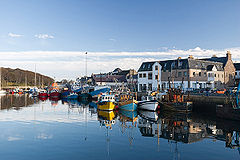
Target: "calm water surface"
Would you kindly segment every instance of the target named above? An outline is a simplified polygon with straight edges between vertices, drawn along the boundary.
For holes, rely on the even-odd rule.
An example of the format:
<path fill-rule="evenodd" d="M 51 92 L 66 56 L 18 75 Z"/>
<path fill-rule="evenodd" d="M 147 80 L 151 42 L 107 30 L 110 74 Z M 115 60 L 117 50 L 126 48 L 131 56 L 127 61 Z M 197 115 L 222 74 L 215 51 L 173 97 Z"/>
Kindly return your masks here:
<path fill-rule="evenodd" d="M 231 121 L 216 120 L 213 116 L 179 115 L 170 115 L 165 113 L 157 114 L 150 112 L 142 111 L 138 112 L 126 112 L 122 111 L 116 112 L 99 112 L 94 108 L 94 104 L 83 105 L 76 102 L 51 101 L 49 100 L 43 101 L 23 95 L 21 96 L 0 96 L 0 103 L 1 108 L 0 115 L 0 128 L 1 132 L 0 137 L 0 151 L 1 159 L 35 160 L 40 159 L 105 159 L 119 160 L 126 159 L 185 159 L 240 159 L 238 144 L 238 131 L 240 131 L 240 123 Z"/>

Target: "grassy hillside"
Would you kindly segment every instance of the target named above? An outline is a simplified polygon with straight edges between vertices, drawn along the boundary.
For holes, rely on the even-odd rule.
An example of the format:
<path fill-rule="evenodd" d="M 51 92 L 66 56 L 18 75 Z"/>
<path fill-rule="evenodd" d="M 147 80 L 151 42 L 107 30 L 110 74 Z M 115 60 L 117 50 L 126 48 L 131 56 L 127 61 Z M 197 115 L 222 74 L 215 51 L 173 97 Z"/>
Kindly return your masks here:
<path fill-rule="evenodd" d="M 1 75 L 2 81 L 2 87 L 11 86 L 25 86 L 27 83 L 27 86 L 34 86 L 35 80 L 35 74 L 34 72 L 20 69 L 16 68 L 18 69 L 4 68 L 2 66 L 2 77 Z M 51 84 L 54 80 L 51 78 L 47 76 L 42 75 L 38 73 L 37 74 L 36 78 L 37 82 L 37 86 L 41 86 L 42 84 L 45 86 Z"/>

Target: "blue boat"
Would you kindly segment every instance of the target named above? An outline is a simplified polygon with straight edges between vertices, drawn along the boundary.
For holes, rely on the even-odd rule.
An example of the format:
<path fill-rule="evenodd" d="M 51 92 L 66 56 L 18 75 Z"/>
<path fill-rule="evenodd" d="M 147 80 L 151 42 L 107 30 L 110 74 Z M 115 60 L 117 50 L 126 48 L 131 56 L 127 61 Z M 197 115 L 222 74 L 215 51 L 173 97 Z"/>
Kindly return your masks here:
<path fill-rule="evenodd" d="M 68 95 L 71 93 L 68 91 L 62 91 L 61 94 L 61 98 L 65 98 L 69 96 Z"/>
<path fill-rule="evenodd" d="M 71 94 L 67 96 L 67 99 L 73 99 L 77 100 L 78 99 L 78 95 L 76 94 Z"/>
<path fill-rule="evenodd" d="M 119 102 L 119 108 L 125 110 L 129 111 L 133 111 L 137 110 L 137 101 L 135 100 L 129 100 L 125 101 Z"/>

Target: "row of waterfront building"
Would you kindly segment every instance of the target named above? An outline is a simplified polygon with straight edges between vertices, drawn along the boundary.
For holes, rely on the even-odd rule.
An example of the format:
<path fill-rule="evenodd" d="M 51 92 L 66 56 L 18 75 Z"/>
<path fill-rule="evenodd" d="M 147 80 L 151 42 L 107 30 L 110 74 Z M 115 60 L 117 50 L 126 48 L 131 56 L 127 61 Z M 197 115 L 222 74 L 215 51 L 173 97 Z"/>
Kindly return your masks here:
<path fill-rule="evenodd" d="M 92 76 L 87 79 L 89 83 L 100 85 L 108 85 L 114 87 L 124 85 L 136 90 L 139 92 L 150 91 L 155 91 L 158 89 L 168 89 L 169 87 L 173 87 L 177 88 L 180 87 L 185 90 L 202 89 L 206 88 L 213 89 L 220 89 L 235 86 L 240 78 L 240 63 L 233 63 L 231 54 L 228 50 L 225 57 L 218 57 L 214 54 L 211 58 L 197 59 L 190 55 L 188 58 L 183 59 L 179 57 L 173 60 L 156 61 L 148 62 L 143 62 L 137 71 L 132 69 L 128 70 L 122 70 L 118 68 L 113 71 L 108 73 L 92 74 Z M 79 83 L 83 83 L 86 78 L 77 79 Z"/>

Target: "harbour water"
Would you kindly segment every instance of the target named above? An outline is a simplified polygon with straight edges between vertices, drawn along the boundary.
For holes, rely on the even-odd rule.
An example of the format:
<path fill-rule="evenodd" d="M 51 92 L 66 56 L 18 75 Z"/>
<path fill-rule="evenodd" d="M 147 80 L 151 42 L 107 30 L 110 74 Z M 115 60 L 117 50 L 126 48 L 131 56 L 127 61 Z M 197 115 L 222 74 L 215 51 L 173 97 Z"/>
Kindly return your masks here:
<path fill-rule="evenodd" d="M 176 114 L 148 112 L 144 111 L 132 112 L 121 111 L 115 112 L 99 112 L 94 106 L 94 104 L 82 104 L 76 101 L 67 102 L 61 101 L 40 100 L 32 98 L 27 95 L 8 95 L 0 97 L 0 104 L 1 108 L 0 115 L 0 131 L 1 129 L 0 142 L 1 149 L 0 151 L 1 159 L 35 160 L 40 159 L 94 159 L 103 160 L 110 159 L 114 160 L 131 159 L 185 159 L 239 159 L 239 137 L 240 127 L 239 122 L 223 120 L 217 119 L 214 115 L 184 114 Z"/>

